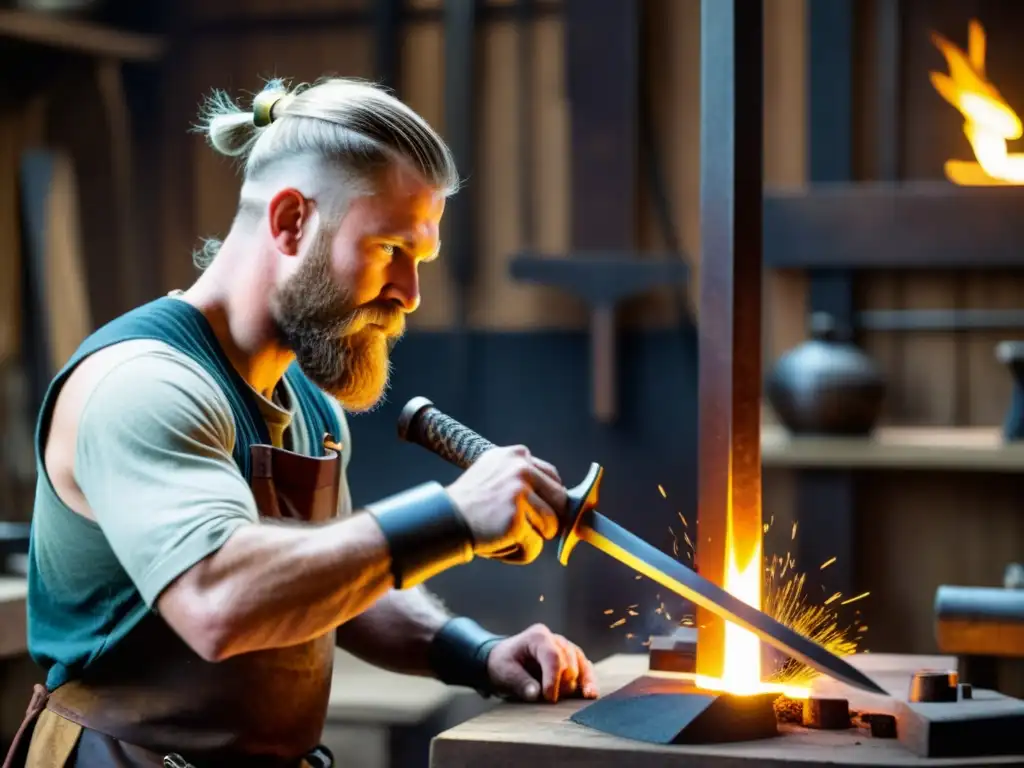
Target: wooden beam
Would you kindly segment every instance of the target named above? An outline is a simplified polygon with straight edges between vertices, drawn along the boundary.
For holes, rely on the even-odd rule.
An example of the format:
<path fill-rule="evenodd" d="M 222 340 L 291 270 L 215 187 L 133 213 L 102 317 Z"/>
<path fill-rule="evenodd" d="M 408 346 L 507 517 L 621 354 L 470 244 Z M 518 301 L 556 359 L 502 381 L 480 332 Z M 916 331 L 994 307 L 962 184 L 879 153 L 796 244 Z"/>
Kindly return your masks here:
<path fill-rule="evenodd" d="M 164 41 L 158 37 L 119 30 L 98 24 L 53 14 L 16 10 L 0 10 L 0 38 L 12 39 L 60 50 L 127 61 L 154 61 L 162 55 L 165 47 Z"/>
<path fill-rule="evenodd" d="M 286 35 L 312 30 L 322 31 L 326 28 L 349 29 L 374 24 L 376 11 L 367 7 L 304 11 L 292 10 L 284 12 L 233 14 L 215 18 L 196 20 L 189 24 L 187 34 L 191 37 L 202 36 L 231 37 L 270 33 Z M 516 2 L 478 2 L 475 11 L 481 22 L 513 21 L 520 12 Z M 409 2 L 399 11 L 399 21 L 404 24 L 435 23 L 443 21 L 445 11 L 440 3 L 431 6 L 415 7 Z M 565 9 L 562 0 L 532 0 L 531 15 L 536 19 L 561 15 Z"/>
<path fill-rule="evenodd" d="M 764 262 L 768 268 L 903 269 L 1024 268 L 1024 218 L 1019 214 L 1024 207 L 1024 187 L 962 187 L 940 181 L 892 183 L 819 184 L 798 190 L 778 190 L 766 193 L 764 205 Z"/>

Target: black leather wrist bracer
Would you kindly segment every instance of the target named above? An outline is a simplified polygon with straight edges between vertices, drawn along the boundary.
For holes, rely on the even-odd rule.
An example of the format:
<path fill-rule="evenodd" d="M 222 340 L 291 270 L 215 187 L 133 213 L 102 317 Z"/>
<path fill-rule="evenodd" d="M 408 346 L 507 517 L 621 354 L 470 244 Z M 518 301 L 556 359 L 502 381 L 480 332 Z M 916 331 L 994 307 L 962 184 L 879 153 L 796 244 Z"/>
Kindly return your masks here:
<path fill-rule="evenodd" d="M 488 658 L 493 647 L 505 637 L 490 632 L 468 617 L 457 617 L 448 621 L 433 639 L 428 652 L 429 664 L 436 678 L 446 684 L 463 686 L 475 689 L 482 695 L 488 696 L 494 693 L 487 669 Z"/>
<path fill-rule="evenodd" d="M 398 589 L 410 588 L 453 566 L 472 561 L 474 550 L 471 530 L 443 487 L 438 482 L 428 482 L 366 507 L 381 528 L 389 546 L 394 587 Z"/>

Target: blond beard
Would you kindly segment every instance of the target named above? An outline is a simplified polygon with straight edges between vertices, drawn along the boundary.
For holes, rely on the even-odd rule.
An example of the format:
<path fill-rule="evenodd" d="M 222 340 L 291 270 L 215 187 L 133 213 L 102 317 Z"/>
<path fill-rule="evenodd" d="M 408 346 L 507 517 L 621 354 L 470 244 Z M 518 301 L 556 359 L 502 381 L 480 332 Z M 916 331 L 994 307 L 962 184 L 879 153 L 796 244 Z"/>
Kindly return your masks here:
<path fill-rule="evenodd" d="M 354 306 L 347 292 L 335 282 L 331 269 L 332 233 L 320 231 L 298 271 L 277 292 L 272 302 L 272 310 L 282 342 L 296 354 L 296 359 L 304 374 L 317 386 L 338 400 L 348 411 L 365 412 L 377 407 L 387 390 L 390 374 L 390 347 L 404 331 L 404 315 L 398 308 L 378 304 L 360 307 Z"/>

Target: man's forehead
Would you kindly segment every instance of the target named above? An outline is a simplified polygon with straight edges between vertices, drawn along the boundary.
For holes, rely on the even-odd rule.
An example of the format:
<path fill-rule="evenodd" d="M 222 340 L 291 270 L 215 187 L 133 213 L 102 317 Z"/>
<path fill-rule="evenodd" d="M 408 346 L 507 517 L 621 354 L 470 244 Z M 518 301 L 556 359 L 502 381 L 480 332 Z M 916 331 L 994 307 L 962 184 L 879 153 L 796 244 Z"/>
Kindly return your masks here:
<path fill-rule="evenodd" d="M 353 200 L 350 209 L 350 213 L 356 213 L 366 228 L 381 230 L 379 234 L 400 234 L 406 231 L 411 235 L 427 227 L 436 226 L 440 219 L 444 209 L 444 197 L 442 193 L 424 184 L 420 184 L 415 187 L 398 188 L 387 186 L 381 188 L 373 194 Z"/>

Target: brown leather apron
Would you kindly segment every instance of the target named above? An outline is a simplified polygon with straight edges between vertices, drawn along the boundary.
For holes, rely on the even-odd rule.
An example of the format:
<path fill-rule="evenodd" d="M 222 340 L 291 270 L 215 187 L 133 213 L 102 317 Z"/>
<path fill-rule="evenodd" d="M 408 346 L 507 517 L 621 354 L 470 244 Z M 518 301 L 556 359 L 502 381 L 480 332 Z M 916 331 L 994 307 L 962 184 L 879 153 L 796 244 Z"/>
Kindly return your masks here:
<path fill-rule="evenodd" d="M 203 661 L 154 611 L 118 646 L 99 659 L 83 676 L 48 693 L 38 685 L 3 768 L 61 768 L 72 765 L 93 768 L 164 768 L 164 756 L 176 754 L 195 767 L 300 768 L 304 757 L 317 747 L 325 722 L 332 677 L 335 640 L 334 632 L 296 646 L 242 654 L 217 663 Z M 252 445 L 252 490 L 262 518 L 323 523 L 337 516 L 342 465 L 339 454 L 332 450 L 323 458 L 309 457 L 267 445 Z"/>

